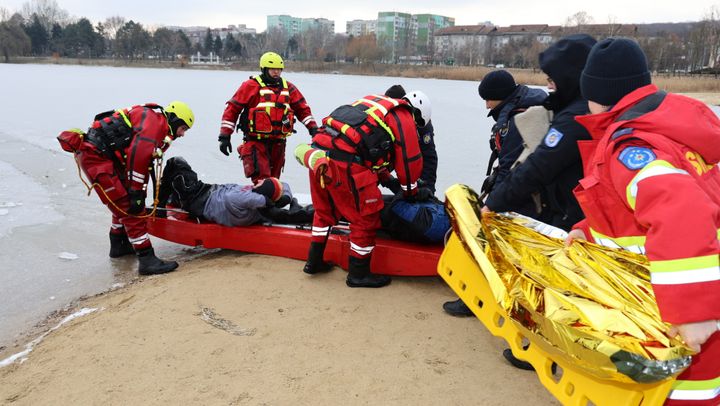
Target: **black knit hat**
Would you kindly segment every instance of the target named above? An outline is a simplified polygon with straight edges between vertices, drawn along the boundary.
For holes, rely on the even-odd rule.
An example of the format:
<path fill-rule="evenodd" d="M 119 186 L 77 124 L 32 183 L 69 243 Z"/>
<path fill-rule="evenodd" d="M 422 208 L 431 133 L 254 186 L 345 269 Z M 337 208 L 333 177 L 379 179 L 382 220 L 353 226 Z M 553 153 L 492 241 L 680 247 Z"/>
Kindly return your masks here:
<path fill-rule="evenodd" d="M 255 192 L 263 195 L 273 201 L 277 201 L 283 194 L 283 186 L 277 178 L 270 177 L 256 183 L 253 190 Z"/>
<path fill-rule="evenodd" d="M 512 75 L 507 70 L 495 70 L 497 71 L 492 71 L 485 75 L 478 86 L 478 90 L 480 97 L 484 100 L 492 100 L 503 101 L 513 93 L 517 87 L 517 85 Z"/>
<path fill-rule="evenodd" d="M 402 85 L 396 84 L 387 89 L 384 95 L 391 98 L 399 99 L 403 98 L 406 94 L 406 92 Z"/>
<path fill-rule="evenodd" d="M 581 89 L 583 97 L 587 100 L 595 102 L 604 106 L 611 106 L 615 104 L 626 95 L 639 88 L 651 84 L 651 76 L 648 69 L 646 57 L 642 50 L 636 42 L 627 38 L 608 38 L 597 43 L 592 49 L 588 57 L 587 63 L 582 73 L 581 82 Z"/>

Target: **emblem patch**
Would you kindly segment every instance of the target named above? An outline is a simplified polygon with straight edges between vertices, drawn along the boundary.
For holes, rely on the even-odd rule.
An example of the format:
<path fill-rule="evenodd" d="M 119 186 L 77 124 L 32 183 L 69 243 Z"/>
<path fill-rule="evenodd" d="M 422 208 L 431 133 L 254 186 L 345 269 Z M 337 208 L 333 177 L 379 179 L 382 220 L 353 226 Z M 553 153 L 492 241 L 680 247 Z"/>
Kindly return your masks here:
<path fill-rule="evenodd" d="M 551 128 L 546 135 L 544 139 L 544 143 L 547 147 L 552 148 L 553 148 L 558 145 L 559 141 L 560 142 L 564 135 L 563 133 L 559 131 L 554 128 Z"/>
<path fill-rule="evenodd" d="M 431 142 L 431 138 L 430 134 L 426 134 L 425 136 L 424 134 L 423 140 L 424 144 L 429 144 Z"/>
<path fill-rule="evenodd" d="M 630 146 L 632 147 L 627 147 L 622 151 L 618 157 L 618 160 L 626 167 L 631 170 L 637 170 L 642 168 L 651 162 L 655 160 L 656 156 L 651 149 L 644 147 Z"/>

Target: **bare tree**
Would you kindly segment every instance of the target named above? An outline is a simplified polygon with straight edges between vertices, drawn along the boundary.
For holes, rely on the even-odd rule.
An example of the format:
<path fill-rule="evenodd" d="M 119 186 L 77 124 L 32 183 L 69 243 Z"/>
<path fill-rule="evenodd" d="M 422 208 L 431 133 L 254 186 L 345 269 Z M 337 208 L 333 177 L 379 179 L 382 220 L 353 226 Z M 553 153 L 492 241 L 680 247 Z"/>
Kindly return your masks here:
<path fill-rule="evenodd" d="M 11 56 L 28 54 L 31 50 L 31 43 L 30 39 L 22 28 L 23 17 L 18 14 L 15 14 L 9 19 L 0 23 L 0 53 L 3 57 L 5 62 L 9 62 Z"/>
<path fill-rule="evenodd" d="M 9 20 L 11 15 L 10 11 L 4 7 L 0 7 L 0 22 L 3 22 Z"/>
<path fill-rule="evenodd" d="M 564 27 L 566 27 L 566 33 L 570 34 L 573 33 L 580 33 L 586 31 L 586 27 L 594 22 L 593 17 L 588 14 L 584 11 L 580 11 L 566 18 L 565 22 Z"/>
<path fill-rule="evenodd" d="M 23 4 L 21 14 L 27 22 L 32 18 L 33 14 L 37 15 L 41 23 L 48 31 L 51 29 L 54 23 L 59 23 L 64 26 L 69 20 L 69 16 L 68 12 L 59 6 L 56 0 L 31 0 Z"/>
<path fill-rule="evenodd" d="M 118 16 L 113 16 L 107 18 L 103 24 L 108 39 L 113 40 L 116 38 L 117 31 L 123 26 L 125 25 L 126 21 L 124 17 Z"/>
<path fill-rule="evenodd" d="M 370 34 L 356 37 L 349 40 L 346 49 L 346 55 L 359 63 L 371 63 L 380 60 L 383 55 L 383 51 L 378 47 L 375 35 Z"/>
<path fill-rule="evenodd" d="M 278 28 L 271 28 L 266 31 L 264 48 L 269 51 L 270 50 L 275 50 L 280 52 L 285 49 L 288 43 L 288 37 L 287 33 L 283 30 Z"/>

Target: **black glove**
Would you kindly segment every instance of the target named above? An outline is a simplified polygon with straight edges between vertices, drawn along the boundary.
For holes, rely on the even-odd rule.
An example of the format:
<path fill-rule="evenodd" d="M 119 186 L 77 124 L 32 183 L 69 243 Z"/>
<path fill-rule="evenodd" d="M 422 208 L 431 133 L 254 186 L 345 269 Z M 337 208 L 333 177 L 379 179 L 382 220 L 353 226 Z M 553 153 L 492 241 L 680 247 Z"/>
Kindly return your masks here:
<path fill-rule="evenodd" d="M 395 194 L 399 193 L 402 190 L 400 181 L 396 178 L 392 176 L 390 176 L 385 180 L 380 182 L 382 186 L 390 190 Z"/>
<path fill-rule="evenodd" d="M 232 150 L 232 146 L 230 140 L 230 135 L 225 135 L 221 134 L 220 136 L 219 134 L 218 141 L 220 142 L 219 149 L 224 155 L 229 156 L 229 155 Z"/>
<path fill-rule="evenodd" d="M 291 202 L 291 197 L 288 195 L 284 194 L 275 202 L 274 203 L 274 207 L 279 208 L 285 207 L 287 205 Z"/>
<path fill-rule="evenodd" d="M 145 199 L 146 195 L 144 191 L 140 190 L 132 190 L 132 189 L 128 191 L 129 203 L 131 204 L 129 205 L 128 214 L 136 215 L 143 212 L 145 208 Z"/>
<path fill-rule="evenodd" d="M 497 173 L 498 172 L 494 170 L 490 175 L 485 178 L 481 187 L 481 193 L 488 194 L 491 192 L 495 184 Z"/>
<path fill-rule="evenodd" d="M 426 201 L 433 197 L 434 195 L 433 191 L 430 188 L 426 187 L 419 187 L 417 191 L 415 198 L 416 201 Z"/>
<path fill-rule="evenodd" d="M 312 127 L 307 130 L 312 138 L 318 132 L 319 128 L 317 127 Z"/>

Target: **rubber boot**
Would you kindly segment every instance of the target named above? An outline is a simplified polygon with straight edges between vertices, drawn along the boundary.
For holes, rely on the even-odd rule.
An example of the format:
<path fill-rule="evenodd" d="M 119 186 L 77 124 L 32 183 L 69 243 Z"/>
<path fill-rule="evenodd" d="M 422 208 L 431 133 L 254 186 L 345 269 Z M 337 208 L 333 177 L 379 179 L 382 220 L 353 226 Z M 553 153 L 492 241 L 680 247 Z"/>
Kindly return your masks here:
<path fill-rule="evenodd" d="M 349 264 L 348 275 L 346 279 L 346 283 L 348 287 L 357 287 L 378 288 L 390 284 L 391 280 L 390 276 L 374 274 L 370 272 L 370 263 L 371 257 L 369 255 L 364 258 L 349 257 Z"/>
<path fill-rule="evenodd" d="M 167 273 L 173 271 L 178 267 L 178 263 L 174 261 L 164 261 L 155 256 L 153 247 L 150 247 L 137 251 L 138 261 L 138 273 L 141 275 L 153 275 Z"/>
<path fill-rule="evenodd" d="M 458 300 L 445 302 L 443 305 L 443 309 L 449 314 L 453 316 L 460 317 L 466 317 L 473 316 L 474 314 L 465 303 L 460 299 L 456 299 Z"/>
<path fill-rule="evenodd" d="M 325 248 L 325 243 L 311 242 L 307 260 L 305 265 L 303 271 L 308 274 L 313 274 L 327 272 L 331 270 L 333 266 L 333 264 L 324 261 L 323 256 Z"/>
<path fill-rule="evenodd" d="M 128 238 L 127 234 L 121 234 L 109 233 L 110 244 L 110 248 L 109 257 L 113 258 L 117 258 L 134 253 L 134 250 Z"/>

